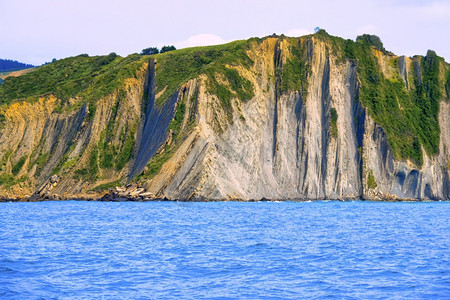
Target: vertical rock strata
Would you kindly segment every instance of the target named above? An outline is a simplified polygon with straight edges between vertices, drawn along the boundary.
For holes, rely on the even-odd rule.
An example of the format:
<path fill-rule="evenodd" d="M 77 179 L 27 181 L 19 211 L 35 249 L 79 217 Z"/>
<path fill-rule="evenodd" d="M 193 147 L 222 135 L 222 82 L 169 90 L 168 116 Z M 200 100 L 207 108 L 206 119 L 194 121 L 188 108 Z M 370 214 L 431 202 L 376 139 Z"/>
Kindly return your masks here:
<path fill-rule="evenodd" d="M 264 75 L 253 77 L 256 94 L 252 100 L 244 103 L 235 101 L 236 111 L 241 111 L 244 119 L 235 114 L 232 122 L 223 134 L 215 134 L 208 116 L 214 114 L 208 110 L 208 103 L 214 100 L 206 93 L 200 94 L 199 104 L 206 109 L 199 111 L 199 120 L 198 129 L 202 138 L 197 140 L 198 146 L 190 149 L 202 149 L 202 159 L 188 160 L 177 176 L 189 175 L 195 181 L 173 186 L 169 189 L 156 191 L 159 195 L 173 199 L 187 197 L 183 190 L 188 186 L 196 189 L 188 195 L 193 198 L 222 199 L 359 199 L 449 199 L 449 184 L 447 163 L 449 159 L 448 102 L 441 101 L 439 117 L 441 129 L 440 152 L 435 158 L 424 155 L 424 165 L 420 168 L 407 161 L 396 161 L 391 152 L 383 129 L 376 124 L 359 101 L 359 84 L 355 65 L 350 62 L 338 62 L 323 42 L 315 41 L 312 53 L 308 90 L 305 96 L 297 91 L 280 94 L 277 88 L 277 79 L 270 81 Z M 272 51 L 267 51 L 266 57 L 255 57 L 254 75 L 261 69 L 268 68 L 273 75 L 282 62 L 283 51 L 276 43 Z M 330 111 L 333 107 L 337 113 L 337 135 L 332 135 L 330 128 Z M 374 178 L 376 187 L 369 187 L 368 180 L 369 174 Z M 275 59 L 269 59 L 272 52 Z M 270 89 L 264 89 L 268 83 Z"/>
<path fill-rule="evenodd" d="M 360 84 L 356 63 L 348 59 L 341 59 L 325 41 L 312 37 L 298 41 L 306 49 L 305 60 L 308 69 L 306 89 L 285 89 L 281 75 L 292 55 L 291 44 L 284 39 L 266 38 L 246 51 L 254 63 L 249 69 L 239 66 L 229 66 L 253 84 L 254 96 L 246 101 L 233 97 L 229 111 L 219 104 L 218 97 L 210 93 L 207 75 L 200 75 L 187 81 L 160 106 L 156 104 L 155 78 L 156 74 L 154 58 L 140 72 L 138 78 L 127 84 L 126 92 L 118 102 L 117 94 L 99 100 L 91 120 L 87 120 L 90 108 L 86 104 L 68 113 L 56 114 L 52 111 L 58 100 L 51 96 L 42 98 L 37 103 L 17 102 L 4 109 L 6 122 L 0 132 L 1 172 L 25 179 L 14 184 L 0 186 L 1 197 L 25 197 L 46 189 L 47 194 L 65 198 L 99 196 L 108 189 L 94 189 L 104 184 L 117 182 L 116 186 L 137 181 L 151 197 L 188 200 L 203 199 L 237 199 L 246 200 L 267 198 L 275 200 L 290 199 L 450 199 L 449 169 L 450 157 L 450 101 L 441 100 L 439 110 L 440 140 L 438 155 L 428 155 L 423 151 L 423 163 L 420 167 L 408 160 L 395 160 L 384 130 L 374 119 L 360 101 Z M 135 141 L 129 160 L 121 167 L 102 168 L 103 145 L 115 145 L 113 155 L 119 156 L 128 135 Z M 398 60 L 398 74 L 407 88 L 410 83 L 408 73 L 416 71 L 421 85 L 420 65 L 408 58 L 401 56 Z M 83 172 L 92 162 L 93 156 L 99 169 L 95 176 L 90 178 Z M 21 159 L 25 161 L 19 171 L 13 170 Z M 161 160 L 159 168 L 154 167 L 156 160 Z M 175 120 L 178 112 L 182 120 Z M 111 125 L 114 130 L 107 136 Z"/>

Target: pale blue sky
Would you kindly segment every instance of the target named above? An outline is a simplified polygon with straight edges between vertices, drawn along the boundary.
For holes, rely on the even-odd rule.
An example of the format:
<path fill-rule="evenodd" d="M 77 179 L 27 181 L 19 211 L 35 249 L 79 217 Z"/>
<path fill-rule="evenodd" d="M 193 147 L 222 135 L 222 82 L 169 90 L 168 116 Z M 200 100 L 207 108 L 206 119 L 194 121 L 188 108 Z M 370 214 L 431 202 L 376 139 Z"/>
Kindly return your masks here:
<path fill-rule="evenodd" d="M 113 52 L 123 55 L 138 52 L 145 47 L 173 44 L 179 48 L 196 45 L 215 44 L 238 39 L 245 39 L 255 36 L 262 37 L 273 33 L 297 36 L 309 33 L 317 26 L 326 29 L 330 34 L 353 39 L 359 34 L 370 33 L 379 35 L 387 49 L 399 55 L 425 54 L 428 48 L 434 50 L 450 63 L 450 0 L 336 0 L 332 1 L 310 0 L 228 0 L 224 1 L 204 0 L 165 0 L 161 1 L 147 0 L 0 0 L 0 58 L 16 59 L 27 63 L 40 64 L 55 58 L 59 59 L 84 53 L 91 55 L 106 54 Z"/>

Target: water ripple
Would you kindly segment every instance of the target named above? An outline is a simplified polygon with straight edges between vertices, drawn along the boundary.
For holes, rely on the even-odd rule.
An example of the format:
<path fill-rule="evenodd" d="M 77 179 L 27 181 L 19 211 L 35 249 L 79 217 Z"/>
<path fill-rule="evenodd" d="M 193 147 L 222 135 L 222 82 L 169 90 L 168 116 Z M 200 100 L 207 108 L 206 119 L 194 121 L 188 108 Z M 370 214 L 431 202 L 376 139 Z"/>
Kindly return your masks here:
<path fill-rule="evenodd" d="M 99 203 L 74 202 L 0 203 L 0 299 L 80 299 L 93 298 L 116 299 L 180 298 L 187 299 L 255 299 L 342 298 L 349 299 L 372 298 L 450 298 L 450 203 L 305 202 L 223 203 Z"/>

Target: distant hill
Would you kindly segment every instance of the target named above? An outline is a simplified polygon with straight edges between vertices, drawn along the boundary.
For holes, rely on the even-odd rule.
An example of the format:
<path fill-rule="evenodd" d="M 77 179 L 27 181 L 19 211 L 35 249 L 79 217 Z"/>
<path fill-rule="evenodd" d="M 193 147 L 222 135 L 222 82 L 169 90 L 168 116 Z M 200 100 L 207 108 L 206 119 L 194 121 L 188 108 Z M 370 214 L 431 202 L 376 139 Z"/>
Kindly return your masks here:
<path fill-rule="evenodd" d="M 33 68 L 34 66 L 30 64 L 27 64 L 12 60 L 4 59 L 0 59 L 0 72 L 7 72 L 20 70 L 24 69 Z"/>
<path fill-rule="evenodd" d="M 8 77 L 17 77 L 27 73 L 35 69 L 34 67 L 32 68 L 30 68 L 14 71 L 0 72 L 0 83 L 1 83 Z"/>

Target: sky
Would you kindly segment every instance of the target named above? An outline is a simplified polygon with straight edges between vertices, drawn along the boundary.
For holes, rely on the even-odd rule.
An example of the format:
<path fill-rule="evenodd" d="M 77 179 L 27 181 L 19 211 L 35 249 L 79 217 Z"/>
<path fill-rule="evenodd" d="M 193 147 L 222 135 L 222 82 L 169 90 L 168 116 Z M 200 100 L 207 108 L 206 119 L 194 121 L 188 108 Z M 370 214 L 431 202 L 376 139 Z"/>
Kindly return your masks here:
<path fill-rule="evenodd" d="M 381 39 L 386 49 L 398 55 L 425 55 L 429 48 L 450 62 L 450 0 L 265 0 L 164 0 L 160 1 L 150 0 L 0 0 L 0 58 L 18 60 L 22 62 L 38 65 L 48 61 L 85 53 L 92 55 L 103 55 L 113 52 L 123 56 L 133 53 L 138 53 L 144 48 L 155 46 L 174 45 L 178 48 L 225 43 L 229 41 L 267 36 L 273 33 L 291 36 L 299 36 L 312 33 L 315 27 L 324 28 L 329 34 L 353 40 L 362 33 L 377 34 Z"/>

